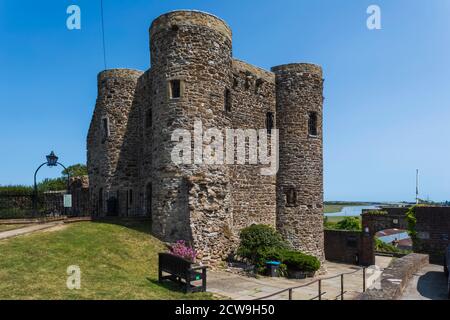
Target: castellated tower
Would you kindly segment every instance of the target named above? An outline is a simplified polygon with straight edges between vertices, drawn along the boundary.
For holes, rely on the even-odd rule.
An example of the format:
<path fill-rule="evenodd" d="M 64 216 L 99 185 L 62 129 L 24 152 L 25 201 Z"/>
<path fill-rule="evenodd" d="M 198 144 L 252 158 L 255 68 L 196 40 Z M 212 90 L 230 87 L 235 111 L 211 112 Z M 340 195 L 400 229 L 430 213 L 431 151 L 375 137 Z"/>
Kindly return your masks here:
<path fill-rule="evenodd" d="M 231 221 L 229 176 L 227 165 L 175 165 L 171 159 L 171 154 L 176 142 L 171 141 L 171 133 L 177 129 L 187 129 L 194 134 L 194 121 L 202 121 L 203 128 L 217 128 L 221 130 L 230 126 L 231 122 L 225 115 L 224 105 L 225 93 L 231 88 L 232 74 L 231 69 L 232 65 L 231 52 L 232 48 L 231 31 L 227 25 L 217 17 L 204 13 L 192 11 L 176 11 L 161 16 L 154 21 L 150 29 L 153 99 L 153 164 L 154 176 L 152 188 L 153 192 L 152 215 L 154 233 L 167 241 L 174 241 L 187 238 L 200 253 L 200 258 L 205 262 L 222 258 L 227 254 L 226 236 L 229 232 Z"/>
<path fill-rule="evenodd" d="M 137 134 L 137 126 L 133 126 L 133 122 L 136 122 L 139 115 L 135 112 L 135 93 L 138 80 L 143 72 L 129 69 L 113 69 L 101 72 L 98 76 L 98 94 L 92 122 L 89 130 L 87 144 L 88 149 L 87 162 L 89 173 L 91 198 L 95 214 L 100 215 L 108 214 L 113 215 L 128 215 L 132 213 L 132 208 L 127 205 L 131 201 L 117 201 L 121 199 L 125 199 L 134 196 L 129 194 L 128 190 L 132 190 L 133 186 L 138 180 L 138 172 L 136 152 Z"/>
<path fill-rule="evenodd" d="M 224 21 L 210 14 L 196 11 L 174 11 L 160 16 L 152 22 L 150 29 L 151 68 L 144 72 L 126 69 L 105 70 L 98 75 L 98 96 L 87 139 L 88 165 L 93 212 L 95 216 L 149 217 L 153 234 L 165 242 L 185 240 L 198 251 L 198 258 L 205 264 L 216 265 L 237 248 L 240 230 L 254 224 L 275 226 L 296 249 L 315 255 L 323 260 L 322 103 L 322 72 L 319 66 L 307 64 L 294 64 L 275 67 L 271 72 L 232 58 L 232 31 Z M 206 163 L 205 152 L 213 140 L 207 132 L 225 144 L 257 147 L 261 133 L 273 136 L 274 129 L 279 129 L 279 147 L 280 169 L 277 176 L 262 175 L 260 169 L 268 167 L 267 163 L 250 163 L 248 156 L 245 163 L 224 164 Z M 183 149 L 181 153 L 192 161 L 183 164 L 173 161 L 174 149 L 184 141 L 191 150 Z M 237 129 L 248 135 L 246 139 L 227 140 L 225 129 Z M 208 129 L 218 129 L 214 134 Z"/>
<path fill-rule="evenodd" d="M 322 71 L 320 67 L 312 64 L 289 64 L 271 68 L 276 76 L 277 122 L 280 136 L 280 166 L 277 178 L 277 227 L 283 236 L 295 248 L 324 260 L 323 209 L 323 158 L 322 143 L 323 86 Z"/>

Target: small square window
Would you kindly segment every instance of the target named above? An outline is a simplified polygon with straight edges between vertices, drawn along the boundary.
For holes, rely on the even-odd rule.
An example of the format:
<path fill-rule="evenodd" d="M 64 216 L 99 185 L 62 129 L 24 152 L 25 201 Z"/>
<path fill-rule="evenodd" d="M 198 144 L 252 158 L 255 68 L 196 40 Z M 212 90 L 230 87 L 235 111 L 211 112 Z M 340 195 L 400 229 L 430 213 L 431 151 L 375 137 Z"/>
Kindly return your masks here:
<path fill-rule="evenodd" d="M 170 98 L 174 99 L 182 97 L 181 96 L 181 81 L 179 80 L 171 80 L 170 83 Z"/>
<path fill-rule="evenodd" d="M 309 112 L 308 127 L 308 131 L 310 136 L 317 136 L 318 134 L 318 130 L 317 125 L 318 121 L 317 116 L 317 112 Z"/>

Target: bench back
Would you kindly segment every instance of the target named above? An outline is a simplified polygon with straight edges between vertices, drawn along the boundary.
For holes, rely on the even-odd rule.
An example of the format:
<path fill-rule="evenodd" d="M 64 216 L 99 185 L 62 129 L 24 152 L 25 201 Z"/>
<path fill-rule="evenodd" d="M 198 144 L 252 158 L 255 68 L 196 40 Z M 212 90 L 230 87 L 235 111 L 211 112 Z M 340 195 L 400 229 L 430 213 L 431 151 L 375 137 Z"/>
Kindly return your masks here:
<path fill-rule="evenodd" d="M 184 259 L 168 253 L 159 253 L 159 266 L 160 270 L 180 277 L 185 277 L 188 271 L 191 267 L 191 263 Z"/>

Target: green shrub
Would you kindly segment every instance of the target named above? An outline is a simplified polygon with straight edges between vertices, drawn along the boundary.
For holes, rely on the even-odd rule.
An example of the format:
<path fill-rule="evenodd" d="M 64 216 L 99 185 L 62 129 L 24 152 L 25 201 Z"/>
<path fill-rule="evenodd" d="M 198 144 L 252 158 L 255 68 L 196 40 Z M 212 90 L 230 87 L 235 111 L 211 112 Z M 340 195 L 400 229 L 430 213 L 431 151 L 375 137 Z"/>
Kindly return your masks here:
<path fill-rule="evenodd" d="M 283 275 L 287 268 L 298 271 L 311 272 L 317 271 L 320 267 L 320 261 L 315 257 L 296 251 L 291 250 L 274 228 L 266 225 L 253 225 L 242 230 L 240 236 L 240 245 L 237 251 L 238 255 L 246 259 L 254 265 L 258 273 L 264 273 L 267 261 L 277 261 L 281 262 L 280 270 Z"/>
<path fill-rule="evenodd" d="M 288 269 L 295 271 L 311 272 L 315 272 L 320 269 L 321 263 L 316 257 L 309 255 L 296 251 L 287 251 L 287 250 L 282 253 L 283 258 L 282 259 L 282 263 L 286 265 Z"/>
<path fill-rule="evenodd" d="M 277 250 L 284 248 L 287 248 L 287 244 L 283 241 L 281 237 L 274 228 L 266 225 L 253 225 L 242 230 L 240 234 L 240 244 L 236 254 L 248 260 L 257 267 L 263 267 L 268 256 L 273 257 Z"/>

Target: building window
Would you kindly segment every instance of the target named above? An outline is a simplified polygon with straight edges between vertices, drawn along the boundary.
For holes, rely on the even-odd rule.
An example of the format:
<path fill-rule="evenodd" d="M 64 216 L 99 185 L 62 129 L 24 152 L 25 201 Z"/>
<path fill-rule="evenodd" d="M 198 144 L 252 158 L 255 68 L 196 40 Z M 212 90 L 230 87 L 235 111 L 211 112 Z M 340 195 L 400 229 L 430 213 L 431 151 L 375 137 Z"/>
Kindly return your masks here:
<path fill-rule="evenodd" d="M 170 83 L 170 98 L 173 99 L 180 98 L 181 96 L 181 81 L 179 80 L 171 80 Z"/>
<path fill-rule="evenodd" d="M 309 112 L 308 127 L 308 131 L 310 136 L 317 136 L 318 134 L 317 123 L 318 121 L 317 116 L 317 112 Z"/>
<path fill-rule="evenodd" d="M 102 124 L 103 140 L 106 140 L 110 135 L 109 120 L 106 116 L 105 118 L 102 118 Z"/>
<path fill-rule="evenodd" d="M 267 112 L 266 117 L 266 123 L 267 133 L 270 134 L 272 133 L 272 129 L 274 128 L 274 113 L 272 112 Z"/>
<path fill-rule="evenodd" d="M 152 111 L 151 109 L 147 111 L 145 118 L 145 127 L 147 128 L 151 128 L 152 126 Z"/>
<path fill-rule="evenodd" d="M 131 189 L 129 189 L 128 196 L 128 200 L 130 207 L 133 203 L 133 190 Z"/>
<path fill-rule="evenodd" d="M 296 206 L 297 204 L 297 192 L 295 189 L 291 187 L 290 189 L 289 187 L 286 193 L 286 205 L 290 207 Z"/>
<path fill-rule="evenodd" d="M 232 106 L 231 96 L 231 92 L 228 88 L 226 89 L 225 90 L 224 99 L 225 111 L 227 112 L 231 112 Z"/>

